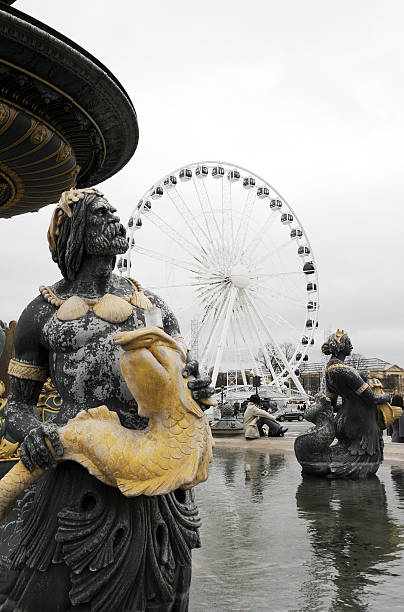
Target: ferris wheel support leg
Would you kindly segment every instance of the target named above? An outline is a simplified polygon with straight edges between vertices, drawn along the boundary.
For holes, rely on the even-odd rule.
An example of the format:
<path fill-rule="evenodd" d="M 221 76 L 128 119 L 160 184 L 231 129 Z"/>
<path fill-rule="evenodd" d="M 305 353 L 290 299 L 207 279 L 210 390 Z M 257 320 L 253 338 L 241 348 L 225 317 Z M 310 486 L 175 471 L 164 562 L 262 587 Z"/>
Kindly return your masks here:
<path fill-rule="evenodd" d="M 212 376 L 212 384 L 215 388 L 220 365 L 223 355 L 225 343 L 228 331 L 233 308 L 237 293 L 237 288 L 233 287 L 230 292 L 224 321 L 217 350 L 213 371 Z"/>
<path fill-rule="evenodd" d="M 276 374 L 272 365 L 270 356 L 265 344 L 266 343 L 262 341 L 258 326 L 255 324 L 254 319 L 251 312 L 250 312 L 251 306 L 246 299 L 246 305 L 247 309 L 250 314 L 251 321 L 259 344 L 263 353 L 263 355 L 266 361 L 268 368 L 269 369 L 275 386 L 278 391 L 281 392 L 281 388 L 279 382 L 278 377 Z"/>
<path fill-rule="evenodd" d="M 290 376 L 296 386 L 297 390 L 306 395 L 307 395 L 304 389 L 284 355 L 282 351 L 275 340 L 266 324 L 264 319 L 261 314 L 258 310 L 253 302 L 247 294 L 246 298 L 250 306 L 260 321 L 262 325 L 280 358 L 283 364 L 289 373 Z"/>
<path fill-rule="evenodd" d="M 242 377 L 243 385 L 246 385 L 246 378 L 245 373 L 242 362 L 239 346 L 237 337 L 236 324 L 236 315 L 234 312 L 234 322 L 232 319 L 231 324 L 231 329 L 233 337 L 235 341 L 236 350 L 237 358 L 237 364 L 238 370 L 236 370 L 236 384 L 237 386 L 238 375 L 238 371 L 239 369 Z"/>
<path fill-rule="evenodd" d="M 261 376 L 262 372 L 262 369 L 257 359 L 254 355 L 253 350 L 248 340 L 248 336 L 244 336 L 241 327 L 240 321 L 241 320 L 237 319 L 238 324 L 240 333 L 245 345 L 246 345 L 253 366 L 253 370 L 255 374 Z M 252 331 L 251 316 L 246 306 L 245 300 L 244 298 L 243 304 L 246 314 L 248 311 L 249 317 L 245 319 L 250 333 L 250 337 L 254 336 L 253 335 Z"/>
<path fill-rule="evenodd" d="M 242 336 L 244 343 L 247 347 L 248 352 L 253 365 L 253 370 L 255 375 L 260 376 L 263 374 L 262 370 L 262 366 L 259 362 L 257 356 L 254 356 L 254 352 L 252 347 L 248 340 L 248 336 Z M 249 318 L 246 318 L 246 322 L 251 338 L 253 337 L 253 328 L 251 320 L 251 316 L 246 307 L 245 302 L 244 305 L 245 312 L 249 314 Z M 241 329 L 240 322 L 238 321 L 240 329 Z"/>
<path fill-rule="evenodd" d="M 217 316 L 216 320 L 213 325 L 208 338 L 201 361 L 200 366 L 200 371 L 205 372 L 208 366 L 209 361 L 209 357 L 211 346 L 218 330 L 224 314 L 229 297 L 229 291 L 227 290 L 224 296 L 217 312 Z"/>

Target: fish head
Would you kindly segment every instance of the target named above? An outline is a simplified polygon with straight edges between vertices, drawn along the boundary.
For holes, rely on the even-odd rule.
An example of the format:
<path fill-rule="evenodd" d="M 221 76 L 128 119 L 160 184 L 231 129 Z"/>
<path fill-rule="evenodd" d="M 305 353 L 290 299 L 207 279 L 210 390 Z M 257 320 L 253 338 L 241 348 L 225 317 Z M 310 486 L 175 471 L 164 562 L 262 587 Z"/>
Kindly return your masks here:
<path fill-rule="evenodd" d="M 138 405 L 138 411 L 141 416 L 152 416 L 161 412 L 162 408 L 170 403 L 168 399 L 178 393 L 179 383 L 183 381 L 182 372 L 185 362 L 185 351 L 173 338 L 157 327 L 145 327 L 133 331 L 118 333 L 114 340 L 124 349 L 120 360 L 122 373 L 129 388 Z"/>

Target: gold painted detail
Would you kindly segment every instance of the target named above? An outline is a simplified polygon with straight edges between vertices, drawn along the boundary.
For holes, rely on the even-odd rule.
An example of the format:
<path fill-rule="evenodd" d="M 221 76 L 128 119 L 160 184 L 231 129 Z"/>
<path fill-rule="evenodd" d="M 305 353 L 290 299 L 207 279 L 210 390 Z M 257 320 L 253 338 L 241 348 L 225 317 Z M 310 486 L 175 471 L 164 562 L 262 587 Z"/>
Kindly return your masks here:
<path fill-rule="evenodd" d="M 0 103 L 0 126 L 6 124 L 10 116 L 10 107 L 4 103 Z"/>
<path fill-rule="evenodd" d="M 99 318 L 111 323 L 120 323 L 126 321 L 133 312 L 132 306 L 124 299 L 118 296 L 107 293 L 93 306 L 93 313 Z"/>
<path fill-rule="evenodd" d="M 18 378 L 31 380 L 38 381 L 44 381 L 48 379 L 46 368 L 32 364 L 24 363 L 11 358 L 8 369 L 8 373 Z"/>
<path fill-rule="evenodd" d="M 44 300 L 53 305 L 57 307 L 60 307 L 67 300 L 64 300 L 55 295 L 49 287 L 42 285 L 38 288 Z"/>
<path fill-rule="evenodd" d="M 344 368 L 344 369 L 348 369 L 356 371 L 354 367 L 344 364 L 332 364 L 325 369 L 325 372 L 329 372 L 335 369 Z"/>
<path fill-rule="evenodd" d="M 140 282 L 129 277 L 126 277 L 125 280 L 133 287 L 134 291 L 130 300 L 130 303 L 135 306 L 145 310 L 153 307 L 153 305 L 147 296 L 144 295 L 142 286 L 141 286 Z"/>
<path fill-rule="evenodd" d="M 396 406 L 392 406 L 389 402 L 385 404 L 377 404 L 377 422 L 380 429 L 385 429 L 391 425 L 397 419 L 401 416 L 403 411 L 401 407 Z M 369 385 L 372 390 L 376 394 L 383 394 L 384 392 L 382 385 L 380 380 L 376 378 L 369 378 Z"/>
<path fill-rule="evenodd" d="M 63 405 L 63 401 L 53 384 L 50 377 L 44 384 L 38 399 L 37 404 L 38 417 L 43 423 L 54 417 L 59 412 L 62 405 Z"/>
<path fill-rule="evenodd" d="M 1 206 L 2 211 L 8 208 L 12 205 L 17 203 L 21 201 L 24 195 L 24 188 L 23 183 L 21 179 L 18 174 L 7 165 L 3 162 L 0 162 L 0 177 L 9 185 L 11 192 L 8 201 Z"/>
<path fill-rule="evenodd" d="M 90 308 L 89 304 L 83 299 L 78 296 L 74 295 L 67 300 L 61 304 L 57 312 L 57 316 L 59 320 L 65 321 L 69 321 L 78 319 L 86 315 Z"/>
<path fill-rule="evenodd" d="M 337 329 L 338 330 L 334 333 L 334 337 L 337 342 L 339 342 L 344 335 L 346 335 L 347 332 L 343 330 Z"/>
<path fill-rule="evenodd" d="M 369 386 L 366 382 L 362 384 L 355 392 L 357 395 L 361 395 L 368 387 L 369 389 Z"/>
<path fill-rule="evenodd" d="M 41 285 L 39 290 L 44 300 L 58 308 L 57 316 L 59 320 L 66 321 L 76 320 L 86 315 L 91 308 L 97 317 L 111 323 L 118 323 L 126 321 L 132 313 L 132 309 L 131 305 L 144 309 L 148 309 L 153 307 L 152 303 L 144 294 L 139 283 L 131 279 L 127 279 L 134 291 L 132 295 L 123 297 L 108 293 L 99 299 L 91 298 L 84 298 L 75 295 L 65 299 L 59 297 L 47 286 Z"/>
<path fill-rule="evenodd" d="M 338 394 L 332 392 L 328 392 L 328 390 L 326 393 L 326 397 L 330 399 L 334 399 L 338 397 Z"/>
<path fill-rule="evenodd" d="M 70 156 L 72 155 L 72 151 L 70 146 L 63 142 L 62 142 L 56 156 L 56 160 L 57 162 L 61 162 L 65 160 Z M 76 167 L 78 168 L 77 172 L 78 172 L 80 168 Z"/>
<path fill-rule="evenodd" d="M 20 65 L 14 64 L 4 59 L 0 59 L 0 64 L 4 64 L 13 68 L 20 72 L 22 72 L 32 78 L 47 85 L 51 89 L 62 95 L 64 97 L 82 113 L 83 113 L 92 124 L 97 132 L 103 145 L 103 157 L 101 163 L 101 167 L 104 163 L 106 158 L 107 150 L 105 139 L 100 127 L 98 125 L 92 116 L 80 105 L 78 103 L 76 99 L 57 87 L 55 85 L 33 73 L 25 69 Z"/>
<path fill-rule="evenodd" d="M 36 121 L 31 120 L 34 127 L 30 135 L 30 143 L 38 145 L 42 143 L 46 140 L 51 140 L 52 134 L 43 124 L 35 122 Z"/>
<path fill-rule="evenodd" d="M 9 151 L 6 162 L 0 162 L 1 178 L 11 187 L 11 192 L 6 200 L 0 207 L 0 217 L 9 217 L 31 211 L 35 211 L 54 200 L 59 194 L 61 189 L 65 189 L 75 183 L 79 170 L 74 153 L 69 144 L 65 142 L 62 135 L 57 130 L 45 123 L 43 118 L 36 117 L 26 109 L 20 107 L 14 100 L 12 105 L 0 95 L 0 135 L 4 133 L 14 124 L 17 130 L 18 134 L 12 143 L 2 148 L 2 159 L 6 158 L 3 151 Z M 54 163 L 58 157 L 63 157 L 63 161 L 57 163 L 67 166 L 62 174 L 63 178 L 61 187 L 50 191 L 44 190 L 42 185 L 32 185 L 31 177 L 27 180 L 24 176 L 38 173 L 46 177 L 46 173 L 56 167 Z M 22 134 L 23 125 L 18 122 L 18 117 L 23 114 L 31 118 L 30 127 Z M 12 150 L 22 143 L 34 145 L 33 149 L 25 149 L 21 153 L 17 147 L 16 157 L 12 157 Z M 46 156 L 44 147 L 52 141 L 51 153 Z M 15 161 L 25 157 L 26 159 L 24 164 Z M 42 159 L 38 159 L 41 155 L 45 155 Z M 52 139 L 55 134 L 57 139 Z M 38 167 L 39 162 L 43 167 Z M 58 146 L 58 138 L 61 142 Z M 43 148 L 44 152 L 40 153 Z"/>
<path fill-rule="evenodd" d="M 134 293 L 131 298 L 130 302 L 133 306 L 146 310 L 152 307 L 152 305 L 149 299 L 141 292 L 134 292 Z"/>
<path fill-rule="evenodd" d="M 19 458 L 19 443 L 17 442 L 15 443 L 11 442 L 4 437 L 0 441 L 0 460 L 6 460 L 15 459 Z"/>
<path fill-rule="evenodd" d="M 187 489 L 207 479 L 212 455 L 213 440 L 208 421 L 200 407 L 194 400 L 182 373 L 185 363 L 185 353 L 174 339 L 158 328 L 151 327 L 118 334 L 114 340 L 123 348 L 121 367 L 123 376 L 133 396 L 137 401 L 139 414 L 150 419 L 147 429 L 140 431 L 126 428 L 121 425 L 117 414 L 102 406 L 79 412 L 77 416 L 57 430 L 64 449 L 64 454 L 55 460 L 73 460 L 81 464 L 93 475 L 106 484 L 119 488 L 125 496 L 150 495 L 162 495 L 179 488 Z M 0 481 L 0 518 L 4 517 L 12 507 L 18 495 L 29 485 L 39 479 L 44 471 L 37 467 L 31 474 L 20 461 Z"/>

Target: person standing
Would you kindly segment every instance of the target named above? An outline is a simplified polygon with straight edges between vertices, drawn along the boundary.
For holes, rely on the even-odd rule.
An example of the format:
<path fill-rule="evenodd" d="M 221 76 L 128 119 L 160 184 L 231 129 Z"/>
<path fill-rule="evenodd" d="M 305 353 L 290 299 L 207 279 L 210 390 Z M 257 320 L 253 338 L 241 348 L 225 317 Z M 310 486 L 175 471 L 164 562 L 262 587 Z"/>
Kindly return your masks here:
<path fill-rule="evenodd" d="M 393 422 L 391 427 L 393 432 L 391 434 L 393 443 L 404 443 L 404 411 L 401 416 Z M 400 407 L 404 409 L 404 401 L 402 396 L 397 394 L 392 397 L 391 405 Z"/>
<path fill-rule="evenodd" d="M 244 421 L 245 439 L 254 439 L 265 435 L 263 429 L 264 424 L 268 425 L 269 430 L 268 434 L 275 436 L 283 436 L 288 429 L 279 424 L 271 414 L 260 408 L 261 401 L 258 395 L 255 394 L 250 396 L 244 415 Z"/>

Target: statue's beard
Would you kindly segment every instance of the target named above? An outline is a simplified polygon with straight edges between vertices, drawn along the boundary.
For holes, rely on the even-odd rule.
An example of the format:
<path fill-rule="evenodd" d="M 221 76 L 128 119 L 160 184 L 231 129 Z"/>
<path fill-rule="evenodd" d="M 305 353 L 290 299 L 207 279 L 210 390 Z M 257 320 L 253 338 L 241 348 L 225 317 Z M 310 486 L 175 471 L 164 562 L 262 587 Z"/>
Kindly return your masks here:
<path fill-rule="evenodd" d="M 110 223 L 102 234 L 96 231 L 88 232 L 85 240 L 86 252 L 91 255 L 112 255 L 110 256 L 126 253 L 128 246 L 126 239 L 126 231 L 124 226 L 120 223 Z"/>

